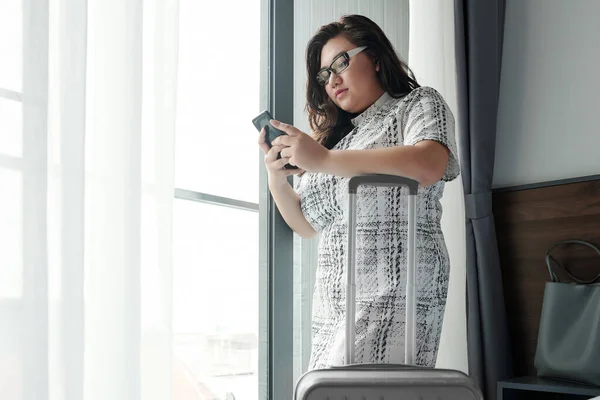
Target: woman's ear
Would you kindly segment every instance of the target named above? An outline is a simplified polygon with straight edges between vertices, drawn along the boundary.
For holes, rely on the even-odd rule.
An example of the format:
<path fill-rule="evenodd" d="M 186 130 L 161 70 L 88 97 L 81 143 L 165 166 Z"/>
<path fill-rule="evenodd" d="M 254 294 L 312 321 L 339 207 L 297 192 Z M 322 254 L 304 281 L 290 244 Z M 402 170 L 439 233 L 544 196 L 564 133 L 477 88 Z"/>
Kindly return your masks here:
<path fill-rule="evenodd" d="M 379 59 L 375 56 L 373 56 L 373 61 L 375 64 L 375 68 L 376 72 L 379 72 L 380 68 Z"/>

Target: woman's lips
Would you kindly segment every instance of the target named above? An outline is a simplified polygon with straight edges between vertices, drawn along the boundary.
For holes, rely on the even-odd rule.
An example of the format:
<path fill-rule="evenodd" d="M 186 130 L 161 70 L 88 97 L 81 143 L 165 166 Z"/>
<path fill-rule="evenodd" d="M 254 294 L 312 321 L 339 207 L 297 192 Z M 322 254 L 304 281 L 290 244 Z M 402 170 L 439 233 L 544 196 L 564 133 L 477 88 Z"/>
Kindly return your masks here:
<path fill-rule="evenodd" d="M 339 91 L 338 89 L 335 93 L 336 98 L 337 98 L 344 94 L 347 90 L 348 89 L 340 89 Z"/>

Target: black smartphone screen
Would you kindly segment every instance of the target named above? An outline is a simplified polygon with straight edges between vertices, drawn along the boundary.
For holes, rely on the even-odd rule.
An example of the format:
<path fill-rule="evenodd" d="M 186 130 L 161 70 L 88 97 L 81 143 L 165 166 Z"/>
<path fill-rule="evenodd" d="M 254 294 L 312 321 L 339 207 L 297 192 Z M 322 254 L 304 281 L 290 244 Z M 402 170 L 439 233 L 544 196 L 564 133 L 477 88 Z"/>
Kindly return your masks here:
<path fill-rule="evenodd" d="M 252 120 L 253 124 L 259 132 L 265 127 L 265 141 L 270 148 L 272 145 L 272 141 L 277 137 L 283 135 L 287 135 L 286 133 L 274 127 L 270 124 L 270 120 L 273 119 L 269 111 L 265 110 Z M 298 167 L 288 164 L 284 167 L 287 169 L 297 169 Z M 282 156 L 278 155 L 278 159 Z"/>
<path fill-rule="evenodd" d="M 277 137 L 281 135 L 286 135 L 286 133 L 280 130 L 275 128 L 271 125 L 269 121 L 273 119 L 271 115 L 268 110 L 265 110 L 252 120 L 252 122 L 256 128 L 260 132 L 264 126 L 266 128 L 265 141 L 271 148 L 272 144 L 272 141 Z"/>

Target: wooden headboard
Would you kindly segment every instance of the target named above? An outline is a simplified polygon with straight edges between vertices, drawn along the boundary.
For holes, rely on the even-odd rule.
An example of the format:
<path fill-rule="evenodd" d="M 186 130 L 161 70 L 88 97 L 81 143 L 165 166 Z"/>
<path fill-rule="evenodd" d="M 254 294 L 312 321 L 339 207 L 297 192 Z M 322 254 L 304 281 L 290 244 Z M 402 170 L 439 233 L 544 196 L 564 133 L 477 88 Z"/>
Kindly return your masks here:
<path fill-rule="evenodd" d="M 556 242 L 568 239 L 583 239 L 600 246 L 600 175 L 588 177 L 509 188 L 495 189 L 493 193 L 493 206 L 503 280 L 505 301 L 514 366 L 515 376 L 535 375 L 534 360 L 545 283 L 550 279 L 544 260 L 546 251 Z M 568 245 L 552 251 L 556 259 L 571 270 L 576 276 L 589 279 L 596 275 L 600 266 L 600 258 L 591 250 L 585 247 Z"/>

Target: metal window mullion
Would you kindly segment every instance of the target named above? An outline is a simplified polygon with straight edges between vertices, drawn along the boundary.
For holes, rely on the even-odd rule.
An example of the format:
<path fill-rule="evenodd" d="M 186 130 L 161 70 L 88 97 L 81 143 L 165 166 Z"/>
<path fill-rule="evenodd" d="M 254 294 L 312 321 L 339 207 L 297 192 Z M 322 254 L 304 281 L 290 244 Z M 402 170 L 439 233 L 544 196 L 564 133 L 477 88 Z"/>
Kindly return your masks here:
<path fill-rule="evenodd" d="M 23 98 L 22 93 L 2 88 L 0 88 L 0 98 L 4 98 L 5 99 L 14 101 L 21 102 Z"/>
<path fill-rule="evenodd" d="M 189 200 L 212 205 L 222 206 L 255 212 L 259 210 L 259 205 L 256 203 L 249 202 L 236 199 L 199 192 L 176 188 L 175 190 L 174 197 L 178 199 Z"/>
<path fill-rule="evenodd" d="M 267 226 L 266 237 L 268 245 L 267 260 L 269 283 L 268 316 L 269 339 L 268 374 L 268 400 L 291 398 L 293 394 L 293 264 L 293 232 L 284 221 L 268 191 L 264 174 L 260 194 L 266 193 L 266 207 L 264 211 L 268 222 L 262 226 Z M 271 0 L 269 18 L 269 48 L 268 107 L 276 119 L 293 123 L 293 16 L 294 0 Z"/>
<path fill-rule="evenodd" d="M 23 170 L 23 164 L 24 166 L 23 158 L 19 157 L 15 157 L 2 154 L 0 154 L 0 167 L 3 168 L 15 170 Z"/>
<path fill-rule="evenodd" d="M 259 291 L 258 295 L 259 311 L 258 379 L 258 400 L 268 400 L 270 396 L 270 378 L 271 366 L 269 361 L 270 351 L 270 313 L 269 301 L 271 297 L 269 265 L 269 242 L 268 233 L 269 219 L 267 210 L 269 198 L 266 169 L 264 163 L 264 157 L 259 149 L 256 150 L 259 172 L 259 228 L 258 232 L 259 240 Z M 260 5 L 261 22 L 260 27 L 260 82 L 259 99 L 260 109 L 266 108 L 269 96 L 268 92 L 270 72 L 270 63 L 268 55 L 270 54 L 269 44 L 271 7 L 271 0 L 261 0 Z"/>

